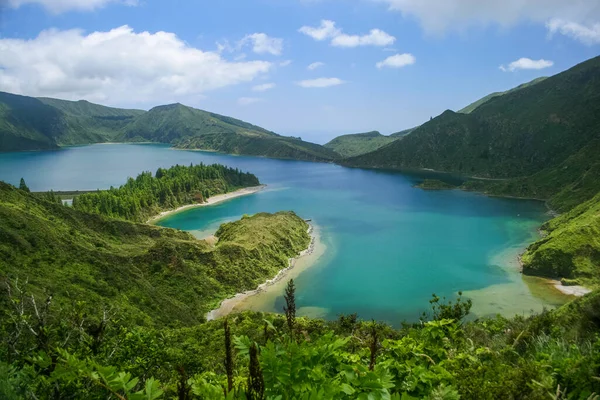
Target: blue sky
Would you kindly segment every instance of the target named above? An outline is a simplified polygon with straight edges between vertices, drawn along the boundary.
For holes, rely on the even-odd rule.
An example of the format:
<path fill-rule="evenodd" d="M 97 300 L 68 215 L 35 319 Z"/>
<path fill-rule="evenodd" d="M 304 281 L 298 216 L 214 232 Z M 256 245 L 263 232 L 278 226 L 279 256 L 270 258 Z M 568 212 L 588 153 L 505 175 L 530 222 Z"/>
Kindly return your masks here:
<path fill-rule="evenodd" d="M 48 96 L 75 100 L 81 98 L 107 105 L 148 109 L 156 105 L 176 102 L 236 117 L 281 133 L 322 143 L 339 134 L 378 130 L 385 134 L 412 127 L 448 109 L 456 110 L 493 91 L 504 90 L 540 76 L 555 74 L 600 53 L 600 0 L 508 0 L 501 2 L 466 0 L 170 0 L 3 0 L 0 30 L 0 90 L 35 96 Z M 323 63 L 311 70 L 307 67 L 312 63 Z"/>

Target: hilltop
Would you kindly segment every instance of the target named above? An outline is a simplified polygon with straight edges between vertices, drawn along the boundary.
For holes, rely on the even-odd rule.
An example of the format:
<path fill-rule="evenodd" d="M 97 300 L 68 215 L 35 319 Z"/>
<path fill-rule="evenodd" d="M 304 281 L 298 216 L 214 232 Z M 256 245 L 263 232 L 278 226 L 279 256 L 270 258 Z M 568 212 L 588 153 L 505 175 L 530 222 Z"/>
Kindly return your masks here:
<path fill-rule="evenodd" d="M 485 96 L 482 98 L 457 111 L 459 113 L 468 114 L 472 112 L 480 106 L 493 98 L 497 97 L 517 91 L 528 87 L 547 79 L 547 77 L 539 77 L 527 82 L 522 84 L 514 88 L 501 92 L 494 92 Z"/>
<path fill-rule="evenodd" d="M 350 134 L 339 136 L 324 145 L 324 147 L 334 151 L 344 158 L 355 156 L 373 151 L 397 139 L 389 136 L 383 136 L 378 130 L 364 133 Z"/>

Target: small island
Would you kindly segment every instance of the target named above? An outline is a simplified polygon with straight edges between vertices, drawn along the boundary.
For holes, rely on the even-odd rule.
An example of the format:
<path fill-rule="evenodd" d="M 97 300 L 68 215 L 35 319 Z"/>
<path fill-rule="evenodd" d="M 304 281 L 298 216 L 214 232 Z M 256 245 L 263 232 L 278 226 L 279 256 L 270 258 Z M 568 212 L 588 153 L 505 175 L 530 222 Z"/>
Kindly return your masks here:
<path fill-rule="evenodd" d="M 434 179 L 425 179 L 420 183 L 415 185 L 414 187 L 419 188 L 425 190 L 446 190 L 455 189 L 457 186 L 451 184 L 440 180 Z"/>

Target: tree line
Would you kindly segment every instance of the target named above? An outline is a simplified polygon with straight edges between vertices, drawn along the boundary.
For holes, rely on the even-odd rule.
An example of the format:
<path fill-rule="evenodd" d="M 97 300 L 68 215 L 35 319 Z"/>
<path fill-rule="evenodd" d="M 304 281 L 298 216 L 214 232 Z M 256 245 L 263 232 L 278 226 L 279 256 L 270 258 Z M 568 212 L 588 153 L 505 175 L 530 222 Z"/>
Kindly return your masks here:
<path fill-rule="evenodd" d="M 258 178 L 252 174 L 218 164 L 207 165 L 201 164 L 188 166 L 176 165 L 167 169 L 159 168 L 153 176 L 151 172 L 143 172 L 135 178 L 128 178 L 127 182 L 118 188 L 111 187 L 110 189 L 80 195 L 73 199 L 73 208 L 83 211 L 138 222 L 142 222 L 161 211 L 178 207 L 182 205 L 205 202 L 210 196 L 226 193 L 244 187 L 255 186 L 259 184 Z"/>

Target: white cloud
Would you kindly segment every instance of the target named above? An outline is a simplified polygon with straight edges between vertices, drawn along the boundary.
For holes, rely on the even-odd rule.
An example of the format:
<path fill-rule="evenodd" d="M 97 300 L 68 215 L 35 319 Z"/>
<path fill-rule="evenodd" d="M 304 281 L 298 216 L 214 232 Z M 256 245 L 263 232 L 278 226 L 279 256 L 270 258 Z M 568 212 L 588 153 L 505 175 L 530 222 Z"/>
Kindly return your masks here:
<path fill-rule="evenodd" d="M 376 63 L 376 67 L 380 69 L 384 67 L 395 68 L 400 68 L 405 66 L 415 64 L 416 60 L 415 56 L 409 53 L 402 54 L 398 54 L 388 57 L 384 60 L 380 62 Z"/>
<path fill-rule="evenodd" d="M 589 45 L 598 44 L 600 43 L 600 23 L 595 23 L 590 27 L 580 24 L 563 20 L 558 18 L 555 18 L 545 23 L 551 35 L 558 32 L 564 35 L 580 41 L 585 44 Z"/>
<path fill-rule="evenodd" d="M 119 3 L 127 5 L 135 5 L 139 2 L 136 0 L 8 0 L 8 5 L 13 8 L 17 8 L 25 4 L 38 4 L 44 7 L 52 13 L 60 13 L 73 10 L 80 11 L 91 11 L 105 6 L 110 3 Z"/>
<path fill-rule="evenodd" d="M 240 97 L 237 101 L 239 105 L 245 106 L 257 103 L 262 101 L 264 100 L 260 98 L 250 97 Z"/>
<path fill-rule="evenodd" d="M 277 85 L 274 83 L 264 83 L 266 84 L 261 84 L 253 86 L 252 89 L 254 91 L 259 92 L 263 92 L 274 88 Z"/>
<path fill-rule="evenodd" d="M 242 47 L 247 43 L 252 43 L 254 53 L 260 54 L 269 53 L 275 55 L 281 55 L 283 48 L 283 39 L 270 37 L 264 33 L 252 33 L 254 34 L 247 35 L 241 40 L 239 44 L 240 48 Z"/>
<path fill-rule="evenodd" d="M 335 22 L 330 20 L 321 20 L 321 23 L 319 27 L 302 26 L 298 31 L 309 36 L 318 41 L 320 41 L 338 36 L 341 32 L 341 30 L 335 27 Z"/>
<path fill-rule="evenodd" d="M 330 45 L 340 47 L 352 47 L 372 45 L 373 46 L 385 46 L 393 44 L 396 38 L 379 29 L 372 29 L 368 34 L 362 35 L 350 35 L 342 33 L 341 29 L 335 27 L 335 22 L 330 20 L 322 20 L 319 27 L 302 26 L 298 31 L 305 34 L 316 40 L 321 41 L 327 39 L 331 39 Z"/>
<path fill-rule="evenodd" d="M 307 69 L 310 70 L 314 70 L 320 67 L 326 65 L 322 62 L 314 62 L 307 66 Z"/>
<path fill-rule="evenodd" d="M 531 21 L 543 23 L 553 18 L 560 18 L 564 20 L 584 24 L 598 21 L 600 17 L 600 8 L 598 0 L 506 0 L 500 1 L 464 0 L 374 0 L 388 5 L 390 9 L 400 11 L 404 16 L 416 18 L 428 33 L 438 34 L 448 30 L 461 30 L 469 27 L 478 26 L 498 25 L 504 27 L 510 26 L 523 21 Z"/>
<path fill-rule="evenodd" d="M 522 69 L 529 70 L 538 70 L 550 67 L 554 65 L 553 61 L 546 60 L 542 59 L 538 60 L 534 60 L 527 58 L 521 58 L 512 62 L 506 66 L 502 65 L 499 67 L 502 71 L 507 72 L 511 72 Z"/>
<path fill-rule="evenodd" d="M 318 79 L 304 80 L 296 83 L 298 85 L 305 88 L 323 88 L 327 87 L 340 85 L 346 82 L 338 78 L 316 78 Z"/>
<path fill-rule="evenodd" d="M 331 42 L 332 46 L 342 47 L 373 46 L 387 46 L 392 44 L 395 42 L 396 38 L 379 29 L 372 29 L 368 34 L 360 36 L 358 35 L 353 35 L 341 34 L 333 38 Z"/>
<path fill-rule="evenodd" d="M 283 60 L 285 61 L 281 61 L 279 64 L 280 67 L 284 67 L 289 66 L 292 62 L 292 60 Z"/>
<path fill-rule="evenodd" d="M 0 90 L 35 96 L 46 96 L 108 102 L 112 104 L 129 104 L 179 99 L 185 96 L 195 96 L 204 92 L 253 80 L 269 71 L 273 65 L 265 61 L 230 62 L 222 58 L 218 53 L 205 51 L 189 46 L 172 32 L 135 32 L 127 25 L 105 32 L 94 32 L 86 35 L 80 30 L 49 30 L 41 32 L 36 38 L 29 40 L 0 38 Z"/>

